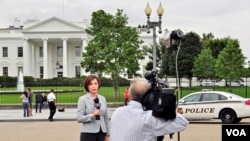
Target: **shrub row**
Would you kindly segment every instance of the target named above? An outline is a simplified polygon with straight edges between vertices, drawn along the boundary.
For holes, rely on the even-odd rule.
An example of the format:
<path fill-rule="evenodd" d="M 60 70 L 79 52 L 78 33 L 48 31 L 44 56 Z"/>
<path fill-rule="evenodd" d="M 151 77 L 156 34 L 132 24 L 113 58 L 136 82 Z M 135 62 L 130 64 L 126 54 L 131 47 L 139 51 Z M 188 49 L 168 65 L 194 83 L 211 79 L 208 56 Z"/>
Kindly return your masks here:
<path fill-rule="evenodd" d="M 24 82 L 25 86 L 31 87 L 38 86 L 81 86 L 83 82 L 83 81 L 86 77 L 87 76 L 82 76 L 79 78 L 70 78 L 62 77 L 47 79 L 39 79 L 28 76 L 24 76 Z M 18 82 L 18 78 L 16 77 L 4 76 L 0 76 L 0 87 L 14 87 L 16 86 Z M 101 85 L 103 86 L 112 87 L 113 85 L 113 83 L 111 79 L 109 78 L 101 77 Z M 122 78 L 120 78 L 119 81 L 119 86 L 128 86 L 130 83 L 130 81 L 126 79 Z"/>

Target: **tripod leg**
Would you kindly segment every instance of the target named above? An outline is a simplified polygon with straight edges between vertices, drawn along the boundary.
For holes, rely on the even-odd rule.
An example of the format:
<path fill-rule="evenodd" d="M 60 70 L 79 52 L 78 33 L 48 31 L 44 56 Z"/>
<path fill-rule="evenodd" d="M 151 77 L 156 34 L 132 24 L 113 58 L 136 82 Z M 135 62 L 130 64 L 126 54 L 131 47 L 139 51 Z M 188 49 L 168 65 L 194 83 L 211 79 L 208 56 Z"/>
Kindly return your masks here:
<path fill-rule="evenodd" d="M 165 136 L 158 136 L 157 139 L 157 141 L 163 141 L 164 137 Z"/>
<path fill-rule="evenodd" d="M 173 141 L 173 134 L 168 135 L 170 136 L 170 141 Z"/>

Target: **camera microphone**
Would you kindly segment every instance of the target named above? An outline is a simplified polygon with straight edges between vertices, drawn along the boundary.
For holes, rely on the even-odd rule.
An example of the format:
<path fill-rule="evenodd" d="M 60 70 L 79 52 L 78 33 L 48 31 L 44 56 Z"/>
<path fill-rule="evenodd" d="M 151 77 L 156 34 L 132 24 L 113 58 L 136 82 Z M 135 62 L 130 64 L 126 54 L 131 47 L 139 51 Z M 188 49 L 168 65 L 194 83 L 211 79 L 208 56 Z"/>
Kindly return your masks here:
<path fill-rule="evenodd" d="M 178 29 L 178 30 L 171 31 L 173 32 L 170 34 L 170 39 L 176 39 L 174 40 L 181 39 L 183 36 L 183 32 L 182 31 Z"/>
<path fill-rule="evenodd" d="M 156 71 L 149 71 L 145 73 L 144 76 L 147 80 L 151 80 L 151 79 L 156 77 L 157 73 Z"/>
<path fill-rule="evenodd" d="M 101 103 L 99 103 L 99 98 L 97 96 L 94 100 L 94 106 L 96 109 L 100 109 L 101 105 Z M 100 115 L 96 115 L 96 120 L 100 120 Z"/>

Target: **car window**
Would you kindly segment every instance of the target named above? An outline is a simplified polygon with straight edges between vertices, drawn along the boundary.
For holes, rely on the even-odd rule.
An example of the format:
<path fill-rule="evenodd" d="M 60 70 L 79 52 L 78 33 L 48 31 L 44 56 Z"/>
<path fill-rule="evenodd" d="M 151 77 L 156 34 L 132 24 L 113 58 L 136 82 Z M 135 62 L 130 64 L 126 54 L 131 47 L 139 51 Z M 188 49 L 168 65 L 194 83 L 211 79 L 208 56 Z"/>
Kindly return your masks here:
<path fill-rule="evenodd" d="M 219 99 L 222 100 L 227 100 L 228 98 L 227 97 L 223 95 L 219 95 Z"/>
<path fill-rule="evenodd" d="M 185 103 L 193 102 L 197 102 L 200 101 L 201 94 L 194 94 L 192 95 L 191 95 L 187 97 L 184 99 Z"/>
<path fill-rule="evenodd" d="M 215 101 L 219 100 L 219 95 L 215 93 L 205 93 L 204 95 L 203 93 L 202 100 L 203 101 Z"/>

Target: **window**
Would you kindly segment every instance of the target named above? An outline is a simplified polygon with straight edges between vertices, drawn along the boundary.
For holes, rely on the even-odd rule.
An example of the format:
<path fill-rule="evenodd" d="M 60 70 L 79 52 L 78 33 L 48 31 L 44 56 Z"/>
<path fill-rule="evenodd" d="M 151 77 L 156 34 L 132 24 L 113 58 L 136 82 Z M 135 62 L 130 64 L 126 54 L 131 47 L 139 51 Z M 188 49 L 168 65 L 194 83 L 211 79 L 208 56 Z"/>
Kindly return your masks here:
<path fill-rule="evenodd" d="M 4 57 L 8 57 L 8 48 L 6 47 L 1 48 L 3 49 L 2 52 L 3 52 L 2 56 Z"/>
<path fill-rule="evenodd" d="M 222 100 L 227 100 L 229 98 L 225 97 L 227 96 L 219 95 L 219 99 Z"/>
<path fill-rule="evenodd" d="M 43 70 L 43 66 L 40 66 L 40 78 L 43 78 L 44 73 Z"/>
<path fill-rule="evenodd" d="M 128 79 L 132 79 L 133 78 L 133 74 L 128 74 Z"/>
<path fill-rule="evenodd" d="M 81 48 L 78 46 L 76 46 L 75 49 L 75 57 L 81 57 Z"/>
<path fill-rule="evenodd" d="M 185 98 L 184 100 L 186 103 L 193 102 L 199 102 L 200 100 L 201 94 L 194 94 L 192 95 L 191 95 Z"/>
<path fill-rule="evenodd" d="M 3 67 L 3 76 L 8 76 L 8 67 Z"/>
<path fill-rule="evenodd" d="M 81 75 L 81 71 L 79 70 L 81 70 L 80 67 L 81 66 L 75 66 L 75 73 L 77 78 L 79 78 Z"/>
<path fill-rule="evenodd" d="M 212 101 L 219 100 L 219 95 L 214 93 L 206 93 L 202 95 L 204 96 L 203 97 L 202 101 Z"/>
<path fill-rule="evenodd" d="M 60 46 L 58 46 L 57 49 L 57 57 L 63 57 L 63 48 Z"/>
<path fill-rule="evenodd" d="M 43 47 L 39 47 L 39 57 L 43 57 Z"/>
<path fill-rule="evenodd" d="M 23 47 L 18 47 L 18 57 L 23 57 Z"/>
<path fill-rule="evenodd" d="M 127 72 L 128 77 L 126 78 L 131 79 L 133 78 L 133 74 L 128 71 Z"/>
<path fill-rule="evenodd" d="M 59 77 L 63 77 L 63 72 L 57 72 L 57 76 Z"/>

